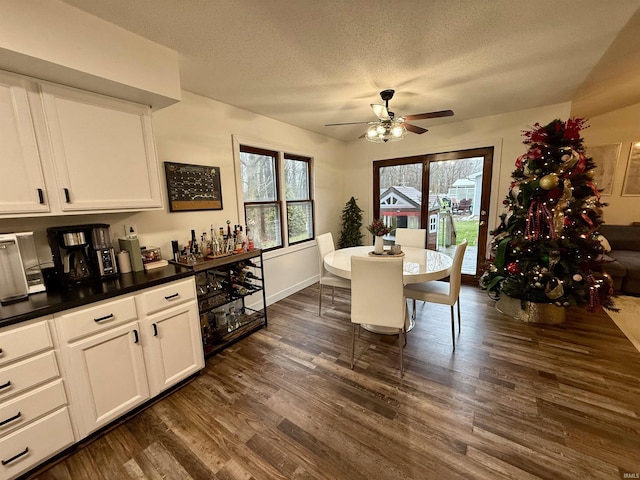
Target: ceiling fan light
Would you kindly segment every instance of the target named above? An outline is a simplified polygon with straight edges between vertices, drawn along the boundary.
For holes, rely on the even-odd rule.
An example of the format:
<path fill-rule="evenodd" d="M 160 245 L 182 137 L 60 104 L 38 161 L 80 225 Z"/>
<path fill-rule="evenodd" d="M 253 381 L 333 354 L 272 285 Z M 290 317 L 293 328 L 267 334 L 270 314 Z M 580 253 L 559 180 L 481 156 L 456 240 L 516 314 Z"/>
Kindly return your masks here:
<path fill-rule="evenodd" d="M 385 134 L 387 129 L 385 125 L 381 123 L 376 126 L 376 133 L 379 135 L 383 135 Z"/>
<path fill-rule="evenodd" d="M 391 132 L 393 136 L 397 138 L 403 138 L 407 131 L 403 124 L 402 123 L 398 123 L 391 128 Z"/>

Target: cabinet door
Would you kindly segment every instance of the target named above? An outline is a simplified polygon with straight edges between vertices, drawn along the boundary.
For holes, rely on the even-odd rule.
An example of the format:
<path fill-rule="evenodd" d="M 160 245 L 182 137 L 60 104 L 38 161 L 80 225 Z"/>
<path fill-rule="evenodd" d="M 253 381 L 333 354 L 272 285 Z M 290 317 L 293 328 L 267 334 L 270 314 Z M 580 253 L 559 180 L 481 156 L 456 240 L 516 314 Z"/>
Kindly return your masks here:
<path fill-rule="evenodd" d="M 204 357 L 198 311 L 196 302 L 190 302 L 172 308 L 147 318 L 143 323 L 145 354 L 152 397 L 153 396 L 192 374 L 204 368 Z"/>
<path fill-rule="evenodd" d="M 65 87 L 42 83 L 40 87 L 47 126 L 52 148 L 57 175 L 58 192 L 63 211 L 140 209 L 161 207 L 158 167 L 152 133 L 150 109 L 148 107 Z"/>
<path fill-rule="evenodd" d="M 28 82 L 20 77 L 0 71 L 0 173 L 0 214 L 47 212 L 49 209 L 41 167 L 40 158 L 27 96 Z"/>
<path fill-rule="evenodd" d="M 83 437 L 105 424 L 115 419 L 149 398 L 145 367 L 138 323 L 134 322 L 129 324 L 114 328 L 103 333 L 72 344 L 62 351 L 68 355 L 67 369 L 71 371 L 73 381 L 69 382 L 72 395 L 72 401 L 80 416 L 80 432 Z"/>

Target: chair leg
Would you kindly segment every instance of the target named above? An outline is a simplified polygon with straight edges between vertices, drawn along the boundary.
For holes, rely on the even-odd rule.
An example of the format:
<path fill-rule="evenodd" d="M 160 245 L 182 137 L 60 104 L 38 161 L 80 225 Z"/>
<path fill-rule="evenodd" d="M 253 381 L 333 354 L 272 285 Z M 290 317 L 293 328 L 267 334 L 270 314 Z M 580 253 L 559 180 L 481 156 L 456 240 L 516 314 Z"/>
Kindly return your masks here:
<path fill-rule="evenodd" d="M 335 286 L 332 286 L 332 306 L 335 302 Z"/>
<path fill-rule="evenodd" d="M 352 336 L 351 355 L 351 368 L 353 371 L 354 367 L 354 360 L 355 340 L 355 330 L 356 326 L 355 323 L 352 323 Z"/>
<path fill-rule="evenodd" d="M 454 306 L 452 305 L 450 306 L 451 310 L 451 319 L 452 335 L 453 349 L 455 352 L 455 330 L 454 311 Z"/>
<path fill-rule="evenodd" d="M 322 314 L 322 301 L 323 285 L 324 284 L 320 283 L 319 292 L 319 315 L 321 318 Z"/>
<path fill-rule="evenodd" d="M 461 330 L 461 324 L 460 307 L 460 302 L 459 297 L 456 302 L 457 303 L 458 319 L 459 333 Z"/>
<path fill-rule="evenodd" d="M 412 299 L 413 305 L 412 315 L 412 319 L 415 320 L 416 318 L 416 300 L 414 299 Z"/>
<path fill-rule="evenodd" d="M 400 357 L 400 376 L 403 377 L 403 354 L 404 346 L 406 343 L 406 331 L 404 327 L 400 329 L 399 339 Z"/>

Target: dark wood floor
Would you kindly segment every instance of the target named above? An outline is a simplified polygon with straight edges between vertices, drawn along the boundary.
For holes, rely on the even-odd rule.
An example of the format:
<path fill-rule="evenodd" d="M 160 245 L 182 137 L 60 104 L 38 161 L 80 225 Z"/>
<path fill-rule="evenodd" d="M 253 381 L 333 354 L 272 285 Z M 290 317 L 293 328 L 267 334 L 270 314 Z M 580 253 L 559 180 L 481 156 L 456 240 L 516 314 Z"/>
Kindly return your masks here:
<path fill-rule="evenodd" d="M 456 352 L 452 352 L 448 306 L 419 305 L 417 326 L 408 336 L 404 379 L 398 376 L 397 337 L 377 335 L 364 331 L 356 344 L 356 369 L 349 370 L 350 327 L 348 294 L 339 294 L 333 307 L 327 295 L 325 316 L 317 317 L 317 284 L 269 307 L 269 326 L 212 358 L 197 379 L 34 478 L 45 480 L 58 479 L 317 479 L 598 479 L 637 478 L 640 473 L 640 355 L 605 313 L 572 312 L 563 326 L 544 327 L 521 323 L 499 314 L 483 291 L 464 285 L 461 297 L 463 316 Z"/>

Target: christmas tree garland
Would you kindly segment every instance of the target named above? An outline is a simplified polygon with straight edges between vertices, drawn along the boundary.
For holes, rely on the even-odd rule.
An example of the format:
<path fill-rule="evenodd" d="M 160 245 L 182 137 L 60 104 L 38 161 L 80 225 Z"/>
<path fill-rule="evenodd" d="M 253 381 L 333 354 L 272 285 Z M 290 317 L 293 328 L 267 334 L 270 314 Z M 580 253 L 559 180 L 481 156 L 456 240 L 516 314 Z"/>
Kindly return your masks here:
<path fill-rule="evenodd" d="M 479 282 L 496 299 L 502 294 L 527 302 L 550 303 L 563 307 L 586 305 L 590 311 L 600 305 L 612 310 L 612 278 L 604 271 L 602 259 L 603 250 L 599 238 L 598 228 L 602 223 L 602 209 L 606 204 L 601 203 L 597 186 L 593 181 L 595 162 L 585 155 L 580 131 L 586 127 L 584 119 L 572 118 L 564 122 L 557 119 L 544 126 L 537 123 L 523 134 L 528 151 L 516 160 L 509 192 L 503 202 L 507 211 L 500 216 L 500 224 L 492 233 L 491 262 Z"/>

